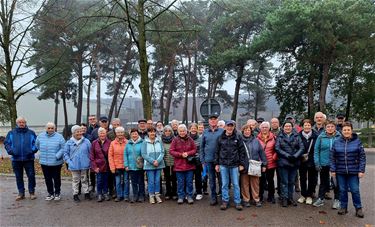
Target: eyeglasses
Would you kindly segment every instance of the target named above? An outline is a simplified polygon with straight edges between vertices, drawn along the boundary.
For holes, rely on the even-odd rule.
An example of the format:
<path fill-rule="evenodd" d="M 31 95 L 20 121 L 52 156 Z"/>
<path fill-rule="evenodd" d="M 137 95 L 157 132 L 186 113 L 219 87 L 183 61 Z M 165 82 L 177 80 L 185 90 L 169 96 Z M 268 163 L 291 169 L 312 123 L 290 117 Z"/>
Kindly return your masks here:
<path fill-rule="evenodd" d="M 49 127 L 46 129 L 54 129 L 54 127 Z"/>

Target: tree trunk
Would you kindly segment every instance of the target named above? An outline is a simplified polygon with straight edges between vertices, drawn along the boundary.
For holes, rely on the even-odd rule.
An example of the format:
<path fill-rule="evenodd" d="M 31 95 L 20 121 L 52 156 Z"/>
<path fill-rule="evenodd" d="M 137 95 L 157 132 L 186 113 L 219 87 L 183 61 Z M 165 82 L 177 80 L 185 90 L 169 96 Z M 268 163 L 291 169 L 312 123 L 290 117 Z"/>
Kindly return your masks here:
<path fill-rule="evenodd" d="M 161 94 L 159 101 L 160 118 L 160 121 L 163 122 L 164 122 L 164 115 L 165 111 L 164 106 L 164 100 L 165 92 L 167 84 L 168 72 L 169 72 L 170 64 L 167 68 L 167 72 L 164 78 L 163 79 L 163 83 L 162 87 Z"/>
<path fill-rule="evenodd" d="M 69 131 L 68 133 L 69 128 L 67 127 L 69 127 L 68 122 L 68 117 L 66 101 L 66 94 L 65 90 L 63 90 L 61 96 L 63 103 L 64 120 L 64 135 L 63 135 L 65 139 L 68 139 L 69 135 Z"/>
<path fill-rule="evenodd" d="M 173 93 L 174 75 L 174 64 L 172 64 L 169 69 L 168 76 L 168 91 L 166 99 L 166 105 L 165 112 L 164 125 L 169 124 L 169 115 L 172 99 Z"/>
<path fill-rule="evenodd" d="M 193 100 L 192 107 L 192 122 L 196 122 L 197 124 L 198 120 L 197 109 L 196 103 L 196 99 L 197 81 L 197 68 L 198 70 L 197 63 L 197 53 L 198 51 L 196 49 L 194 56 L 194 73 L 192 77 L 192 96 Z"/>
<path fill-rule="evenodd" d="M 326 101 L 326 94 L 328 86 L 329 80 L 329 72 L 330 64 L 326 63 L 324 64 L 323 65 L 323 71 L 321 85 L 320 89 L 319 102 L 319 110 L 323 112 L 325 111 Z"/>
<path fill-rule="evenodd" d="M 315 73 L 314 75 L 315 69 L 311 69 L 308 78 L 308 117 L 309 119 L 313 119 L 314 111 L 314 81 Z"/>
<path fill-rule="evenodd" d="M 92 55 L 93 61 L 95 65 L 96 77 L 97 84 L 96 99 L 96 113 L 97 119 L 99 119 L 101 115 L 101 78 L 102 76 L 101 69 L 98 57 L 98 47 L 96 47 L 93 52 Z"/>
<path fill-rule="evenodd" d="M 349 121 L 350 117 L 351 103 L 352 103 L 353 95 L 353 91 L 354 83 L 356 79 L 358 66 L 357 64 L 353 63 L 353 64 L 350 75 L 349 76 L 347 91 L 347 97 L 346 110 L 345 117 L 346 121 Z"/>
<path fill-rule="evenodd" d="M 237 116 L 238 104 L 239 97 L 240 87 L 242 80 L 242 76 L 243 78 L 245 64 L 244 63 L 240 63 L 238 66 L 237 76 L 235 90 L 233 105 L 233 109 L 231 117 L 232 120 L 236 120 Z"/>
<path fill-rule="evenodd" d="M 76 72 L 78 79 L 78 92 L 77 109 L 76 120 L 76 124 L 80 124 L 82 119 L 82 111 L 83 93 L 83 68 L 82 63 L 83 65 L 83 61 L 82 57 L 83 53 L 81 50 L 78 50 L 77 54 L 76 52 L 76 56 L 77 72 Z"/>
<path fill-rule="evenodd" d="M 186 125 L 188 124 L 188 96 L 190 87 L 189 84 L 190 84 L 191 58 L 191 57 L 187 50 L 188 60 L 188 69 L 186 70 L 183 63 L 183 58 L 184 57 L 180 56 L 184 79 L 185 86 L 184 97 L 183 114 L 182 118 L 182 122 Z"/>
<path fill-rule="evenodd" d="M 87 101 L 86 105 L 87 111 L 86 110 L 87 114 L 87 118 L 86 121 L 88 126 L 89 124 L 89 119 L 88 121 L 90 114 L 90 104 L 91 96 L 91 92 L 92 80 L 91 73 L 90 71 L 90 75 L 88 79 L 89 79 L 88 81 L 87 96 Z"/>
<path fill-rule="evenodd" d="M 261 65 L 259 65 L 258 74 L 257 72 L 256 78 L 256 82 L 255 80 L 256 86 L 254 101 L 254 118 L 257 119 L 258 117 L 258 113 L 260 101 L 260 87 L 259 89 L 260 85 L 260 80 L 259 82 L 260 77 Z"/>
<path fill-rule="evenodd" d="M 119 116 L 119 114 L 123 104 L 123 102 L 125 98 L 129 88 L 130 88 L 131 83 L 128 83 L 128 84 L 124 92 L 123 96 L 119 105 L 118 110 L 119 111 L 115 112 L 115 118 L 118 118 Z"/>
<path fill-rule="evenodd" d="M 117 105 L 118 96 L 120 92 L 121 86 L 123 82 L 123 80 L 126 74 L 130 69 L 131 65 L 132 52 L 131 49 L 132 45 L 130 44 L 129 43 L 125 60 L 126 64 L 122 67 L 118 81 L 114 80 L 115 84 L 114 85 L 114 92 L 108 116 L 109 120 L 111 120 L 113 113 L 114 112 L 120 112 L 121 107 L 118 107 L 118 111 L 114 111 L 116 104 Z M 114 114 L 117 115 L 118 117 L 118 114 Z"/>
<path fill-rule="evenodd" d="M 54 99 L 55 105 L 54 121 L 55 127 L 55 131 L 57 131 L 58 123 L 58 114 L 59 98 L 59 93 L 58 90 L 55 94 L 55 101 Z"/>
<path fill-rule="evenodd" d="M 143 110 L 144 114 L 144 118 L 151 119 L 152 115 L 152 110 L 150 90 L 148 72 L 148 61 L 147 57 L 146 36 L 145 27 L 144 8 L 145 0 L 138 0 L 138 23 L 137 21 L 138 29 L 138 49 L 140 61 L 140 70 L 141 78 L 139 86 L 142 96 Z"/>

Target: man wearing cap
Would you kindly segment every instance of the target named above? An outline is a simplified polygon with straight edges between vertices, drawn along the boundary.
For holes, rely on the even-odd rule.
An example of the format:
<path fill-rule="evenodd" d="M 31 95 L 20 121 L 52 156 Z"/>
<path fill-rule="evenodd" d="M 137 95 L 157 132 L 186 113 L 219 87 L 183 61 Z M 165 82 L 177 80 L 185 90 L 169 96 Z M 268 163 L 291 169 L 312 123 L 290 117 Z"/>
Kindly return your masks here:
<path fill-rule="evenodd" d="M 199 151 L 200 156 L 200 160 L 202 164 L 207 166 L 207 170 L 208 174 L 211 193 L 211 198 L 210 205 L 214 206 L 217 204 L 216 181 L 215 167 L 214 163 L 215 159 L 215 154 L 217 150 L 217 143 L 219 138 L 224 131 L 225 130 L 217 127 L 218 119 L 218 114 L 213 114 L 209 116 L 209 128 L 205 129 L 202 135 L 201 139 L 200 152 Z"/>
<path fill-rule="evenodd" d="M 336 130 L 340 132 L 341 134 L 342 129 L 342 125 L 345 121 L 345 115 L 341 113 L 338 113 L 336 116 Z"/>
<path fill-rule="evenodd" d="M 245 165 L 246 156 L 246 152 L 243 141 L 237 133 L 235 129 L 236 124 L 234 120 L 230 120 L 226 122 L 225 130 L 218 139 L 218 143 L 215 155 L 215 170 L 221 173 L 222 187 L 222 203 L 220 207 L 221 210 L 226 210 L 229 206 L 229 180 L 232 183 L 234 191 L 234 198 L 235 206 L 237 210 L 242 210 L 241 200 L 240 196 L 239 177 L 239 171 L 243 170 Z"/>
<path fill-rule="evenodd" d="M 147 120 L 143 119 L 139 119 L 141 120 L 138 120 L 138 133 L 141 138 L 144 139 L 147 137 Z"/>

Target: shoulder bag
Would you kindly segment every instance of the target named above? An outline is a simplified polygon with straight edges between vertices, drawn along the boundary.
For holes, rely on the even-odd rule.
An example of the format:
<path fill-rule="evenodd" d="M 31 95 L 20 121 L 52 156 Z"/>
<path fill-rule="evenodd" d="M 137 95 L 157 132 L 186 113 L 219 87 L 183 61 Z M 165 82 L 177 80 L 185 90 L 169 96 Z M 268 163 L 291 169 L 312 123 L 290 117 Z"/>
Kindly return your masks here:
<path fill-rule="evenodd" d="M 243 142 L 246 150 L 247 156 L 249 160 L 249 162 L 248 175 L 253 176 L 261 177 L 261 166 L 262 162 L 260 161 L 252 160 L 251 153 L 249 151 L 245 142 Z"/>

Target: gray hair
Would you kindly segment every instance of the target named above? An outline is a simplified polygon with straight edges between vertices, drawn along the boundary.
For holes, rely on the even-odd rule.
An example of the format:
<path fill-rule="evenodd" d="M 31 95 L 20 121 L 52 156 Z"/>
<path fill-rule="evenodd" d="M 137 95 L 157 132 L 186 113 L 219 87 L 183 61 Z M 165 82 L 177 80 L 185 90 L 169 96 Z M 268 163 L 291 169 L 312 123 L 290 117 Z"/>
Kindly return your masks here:
<path fill-rule="evenodd" d="M 121 119 L 119 118 L 113 118 L 111 122 L 113 122 L 111 123 L 118 121 L 121 125 Z"/>
<path fill-rule="evenodd" d="M 247 122 L 247 124 L 249 124 L 253 123 L 257 124 L 257 121 L 253 119 L 249 119 Z"/>
<path fill-rule="evenodd" d="M 81 129 L 81 126 L 77 125 L 73 125 L 75 126 L 72 126 L 71 131 L 72 134 L 76 133 L 74 132 Z"/>
<path fill-rule="evenodd" d="M 17 116 L 16 123 L 17 123 L 22 120 L 24 120 L 26 123 L 26 119 L 24 117 L 20 116 L 18 118 Z"/>
<path fill-rule="evenodd" d="M 125 131 L 124 127 L 120 126 L 115 129 L 115 133 L 124 132 L 125 132 Z"/>
<path fill-rule="evenodd" d="M 104 131 L 104 132 L 108 132 L 107 131 L 105 128 L 101 127 L 99 127 L 98 132 L 98 134 Z"/>
<path fill-rule="evenodd" d="M 322 112 L 316 112 L 314 116 L 314 121 L 316 119 L 317 115 L 321 114 L 323 117 L 325 121 L 327 119 L 326 115 Z"/>
<path fill-rule="evenodd" d="M 179 125 L 179 121 L 175 119 L 174 118 L 171 122 L 171 124 L 175 124 Z"/>
<path fill-rule="evenodd" d="M 173 132 L 173 130 L 171 126 L 170 125 L 166 125 L 163 129 L 163 133 L 168 130 L 171 130 L 169 131 Z"/>
<path fill-rule="evenodd" d="M 56 128 L 55 124 L 52 122 L 48 122 L 45 127 L 47 128 L 50 127 Z"/>
<path fill-rule="evenodd" d="M 180 124 L 178 127 L 178 131 L 180 129 L 184 129 L 184 131 L 187 131 L 187 126 L 184 124 Z"/>
<path fill-rule="evenodd" d="M 262 128 L 264 126 L 268 127 L 266 128 L 271 128 L 270 123 L 267 121 L 265 121 L 261 123 L 259 127 Z"/>
<path fill-rule="evenodd" d="M 190 128 L 194 127 L 198 128 L 198 124 L 196 123 L 191 123 L 189 128 L 192 129 Z"/>

